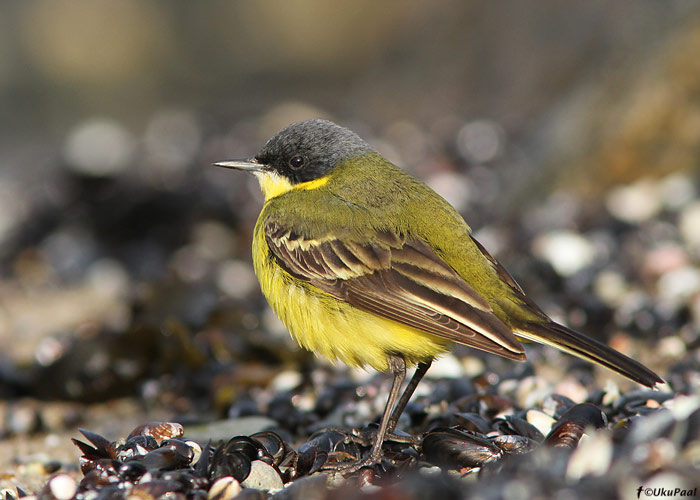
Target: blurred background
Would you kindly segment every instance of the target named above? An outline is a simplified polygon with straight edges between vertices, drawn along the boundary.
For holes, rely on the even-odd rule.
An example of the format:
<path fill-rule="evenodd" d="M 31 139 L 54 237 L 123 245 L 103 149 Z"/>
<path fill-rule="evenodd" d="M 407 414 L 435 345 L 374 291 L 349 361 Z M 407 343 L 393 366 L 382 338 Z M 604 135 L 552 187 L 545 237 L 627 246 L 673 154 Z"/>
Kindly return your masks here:
<path fill-rule="evenodd" d="M 253 155 L 272 134 L 293 121 L 320 116 L 352 128 L 397 164 L 424 179 L 463 213 L 480 239 L 550 314 L 644 361 L 681 389 L 697 386 L 700 313 L 700 5 L 691 1 L 465 1 L 290 0 L 283 2 L 92 1 L 0 2 L 0 398 L 0 438 L 71 425 L 87 414 L 73 406 L 45 406 L 47 401 L 99 404 L 117 397 L 137 398 L 139 408 L 166 408 L 169 414 L 221 417 L 255 412 L 259 387 L 297 387 L 317 361 L 297 348 L 267 308 L 251 269 L 249 238 L 262 201 L 254 180 L 210 165 L 213 161 Z M 528 358 L 572 365 L 593 384 L 591 368 L 561 355 L 534 349 Z M 473 375 L 519 369 L 497 359 L 485 358 L 470 369 Z"/>

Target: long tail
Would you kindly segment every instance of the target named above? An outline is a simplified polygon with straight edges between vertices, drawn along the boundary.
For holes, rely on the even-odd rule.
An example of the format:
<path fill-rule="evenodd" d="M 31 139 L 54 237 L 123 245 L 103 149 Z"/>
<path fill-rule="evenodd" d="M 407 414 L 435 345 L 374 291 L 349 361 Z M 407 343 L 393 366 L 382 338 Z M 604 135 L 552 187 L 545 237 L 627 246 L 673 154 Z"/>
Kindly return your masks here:
<path fill-rule="evenodd" d="M 514 329 L 516 336 L 525 340 L 536 342 L 552 346 L 586 360 L 594 362 L 620 374 L 638 383 L 652 388 L 657 384 L 665 383 L 658 375 L 641 364 L 606 345 L 569 328 L 554 322 L 546 322 L 542 323 L 530 322 L 525 326 Z"/>

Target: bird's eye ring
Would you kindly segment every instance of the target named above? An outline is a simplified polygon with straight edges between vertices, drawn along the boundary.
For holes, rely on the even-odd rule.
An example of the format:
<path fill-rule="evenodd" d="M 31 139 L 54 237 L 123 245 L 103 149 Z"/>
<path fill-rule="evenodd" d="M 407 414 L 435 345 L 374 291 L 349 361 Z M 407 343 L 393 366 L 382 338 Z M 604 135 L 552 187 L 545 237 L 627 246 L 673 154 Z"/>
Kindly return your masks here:
<path fill-rule="evenodd" d="M 296 169 L 295 170 L 300 168 L 304 165 L 305 161 L 304 157 L 298 155 L 293 157 L 289 160 L 289 165 L 292 169 Z"/>

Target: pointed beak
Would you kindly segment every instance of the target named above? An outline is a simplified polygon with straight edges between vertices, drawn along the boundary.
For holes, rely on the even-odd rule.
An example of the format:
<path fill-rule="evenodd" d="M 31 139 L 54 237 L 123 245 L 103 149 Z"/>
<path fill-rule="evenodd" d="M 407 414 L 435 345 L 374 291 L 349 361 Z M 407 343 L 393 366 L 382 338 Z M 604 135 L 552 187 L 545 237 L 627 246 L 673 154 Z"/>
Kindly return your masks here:
<path fill-rule="evenodd" d="M 223 161 L 214 163 L 213 165 L 221 167 L 234 169 L 255 172 L 263 171 L 262 170 L 264 166 L 257 161 L 253 156 L 252 158 L 242 159 L 236 159 Z"/>

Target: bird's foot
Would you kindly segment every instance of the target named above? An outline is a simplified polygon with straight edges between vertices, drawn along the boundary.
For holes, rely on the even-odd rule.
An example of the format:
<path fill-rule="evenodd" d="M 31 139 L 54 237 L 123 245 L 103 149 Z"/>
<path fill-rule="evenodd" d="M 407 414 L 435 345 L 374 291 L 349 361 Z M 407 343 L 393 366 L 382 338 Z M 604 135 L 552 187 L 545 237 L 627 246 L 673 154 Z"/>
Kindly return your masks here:
<path fill-rule="evenodd" d="M 338 463 L 333 465 L 332 470 L 334 474 L 338 474 L 345 478 L 349 477 L 362 469 L 366 467 L 373 467 L 381 461 L 382 458 L 381 453 L 376 456 L 371 454 L 364 458 L 348 463 Z"/>

